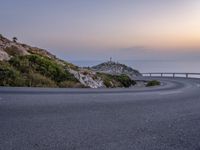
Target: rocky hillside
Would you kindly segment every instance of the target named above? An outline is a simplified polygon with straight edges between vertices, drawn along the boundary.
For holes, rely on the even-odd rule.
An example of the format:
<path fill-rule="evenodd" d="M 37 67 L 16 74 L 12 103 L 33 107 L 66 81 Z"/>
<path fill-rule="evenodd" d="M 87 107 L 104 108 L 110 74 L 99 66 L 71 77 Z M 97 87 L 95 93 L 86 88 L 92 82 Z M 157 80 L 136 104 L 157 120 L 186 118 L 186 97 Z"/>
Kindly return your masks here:
<path fill-rule="evenodd" d="M 126 75 L 113 75 L 97 73 L 97 72 L 90 69 L 81 68 L 65 61 L 59 59 L 54 55 L 43 49 L 32 47 L 28 45 L 17 42 L 17 39 L 14 37 L 12 41 L 0 35 L 0 86 L 16 86 L 39 87 L 80 87 L 101 88 L 110 87 L 108 88 L 121 87 L 130 87 L 136 83 Z"/>
<path fill-rule="evenodd" d="M 111 61 L 107 61 L 109 62 L 102 63 L 96 66 L 93 66 L 92 69 L 93 71 L 106 73 L 114 75 L 119 75 L 123 74 L 127 75 L 132 78 L 136 77 L 137 76 L 141 76 L 140 72 L 131 68 L 132 67 L 129 67 L 123 64 L 118 63 Z"/>
<path fill-rule="evenodd" d="M 39 48 L 29 46 L 25 44 L 18 43 L 17 41 L 12 41 L 4 37 L 0 34 L 0 58 L 1 62 L 3 60 L 8 60 L 15 56 L 23 56 L 33 54 L 37 54 L 41 56 L 44 56 L 51 59 L 57 59 L 55 55 L 53 55 L 47 51 L 43 49 L 39 49 Z"/>

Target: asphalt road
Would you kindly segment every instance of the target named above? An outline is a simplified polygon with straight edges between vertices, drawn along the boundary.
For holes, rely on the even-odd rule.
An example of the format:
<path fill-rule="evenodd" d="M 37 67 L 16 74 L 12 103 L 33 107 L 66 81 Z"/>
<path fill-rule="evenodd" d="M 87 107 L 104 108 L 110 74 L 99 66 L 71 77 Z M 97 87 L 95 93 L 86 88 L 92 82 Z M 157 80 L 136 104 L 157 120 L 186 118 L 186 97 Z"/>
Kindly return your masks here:
<path fill-rule="evenodd" d="M 31 88 L 0 88 L 0 150 L 200 150 L 200 79 L 166 78 L 162 78 L 162 86 L 149 88 L 119 89 L 53 89 Z"/>

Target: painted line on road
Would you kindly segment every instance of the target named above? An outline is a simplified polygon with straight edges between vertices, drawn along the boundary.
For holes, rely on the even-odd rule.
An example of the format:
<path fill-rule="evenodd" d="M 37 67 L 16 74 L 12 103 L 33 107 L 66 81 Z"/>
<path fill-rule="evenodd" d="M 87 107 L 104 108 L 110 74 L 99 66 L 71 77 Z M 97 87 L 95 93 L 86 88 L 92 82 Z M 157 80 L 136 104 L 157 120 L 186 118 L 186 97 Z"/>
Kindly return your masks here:
<path fill-rule="evenodd" d="M 182 93 L 182 91 L 169 91 L 165 92 L 159 93 L 159 95 L 165 95 L 178 94 Z"/>

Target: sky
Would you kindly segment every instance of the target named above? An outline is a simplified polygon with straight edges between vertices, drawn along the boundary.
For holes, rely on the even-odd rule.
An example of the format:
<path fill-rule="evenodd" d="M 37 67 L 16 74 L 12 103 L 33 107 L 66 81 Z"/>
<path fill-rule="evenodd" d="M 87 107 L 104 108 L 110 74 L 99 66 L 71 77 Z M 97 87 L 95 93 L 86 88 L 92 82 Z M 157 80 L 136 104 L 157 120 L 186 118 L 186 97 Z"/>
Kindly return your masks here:
<path fill-rule="evenodd" d="M 58 0 L 35 0 L 31 1 L 25 0 L 0 0 L 0 33 L 5 36 L 11 38 L 15 36 L 19 38 L 19 42 L 25 43 L 42 48 L 46 49 L 58 56 L 64 59 L 73 61 L 78 60 L 106 60 L 112 57 L 116 60 L 199 60 L 200 56 L 200 0 Z"/>

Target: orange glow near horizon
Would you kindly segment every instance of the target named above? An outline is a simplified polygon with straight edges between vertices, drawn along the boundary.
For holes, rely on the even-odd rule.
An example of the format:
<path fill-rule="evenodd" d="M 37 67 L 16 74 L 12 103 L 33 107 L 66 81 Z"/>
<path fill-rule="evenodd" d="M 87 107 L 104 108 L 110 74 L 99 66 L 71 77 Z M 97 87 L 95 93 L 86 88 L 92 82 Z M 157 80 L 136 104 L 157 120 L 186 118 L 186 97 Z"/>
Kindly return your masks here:
<path fill-rule="evenodd" d="M 74 1 L 69 2 L 65 1 L 61 1 L 62 5 L 56 2 L 49 2 L 48 5 L 44 2 L 42 3 L 40 8 L 35 7 L 39 5 L 35 0 L 29 7 L 31 9 L 37 9 L 37 11 L 24 13 L 23 2 L 19 3 L 15 2 L 11 3 L 7 2 L 7 7 L 4 6 L 0 11 L 0 15 L 8 21 L 2 22 L 1 29 L 5 31 L 12 31 L 7 33 L 13 36 L 12 30 L 16 31 L 16 36 L 23 40 L 20 35 L 24 36 L 25 42 L 33 41 L 34 45 L 38 46 L 47 47 L 64 51 L 72 50 L 77 50 L 77 54 L 81 51 L 88 50 L 96 52 L 108 50 L 121 49 L 135 47 L 143 47 L 150 50 L 165 51 L 175 50 L 178 51 L 200 51 L 200 0 L 162 0 L 126 1 L 117 0 L 103 1 L 96 1 L 92 2 L 88 0 L 76 2 Z M 16 9 L 8 9 L 13 11 L 8 13 L 6 8 L 12 6 L 13 8 L 18 7 L 18 12 L 14 11 Z M 72 8 L 69 4 L 73 6 Z M 16 15 L 11 15 L 16 13 Z M 33 26 L 35 27 L 33 31 Z"/>
<path fill-rule="evenodd" d="M 160 14 L 153 16 L 146 16 L 140 20 L 136 22 L 129 21 L 122 23 L 120 23 L 115 27 L 111 29 L 105 33 L 95 33 L 90 37 L 85 37 L 85 43 L 91 46 L 100 46 L 117 48 L 124 47 L 132 47 L 136 45 L 147 47 L 147 48 L 164 50 L 175 49 L 182 51 L 188 49 L 188 51 L 200 51 L 200 1 L 196 1 L 188 7 L 182 10 L 175 10 L 174 12 L 170 12 L 166 14 Z"/>

